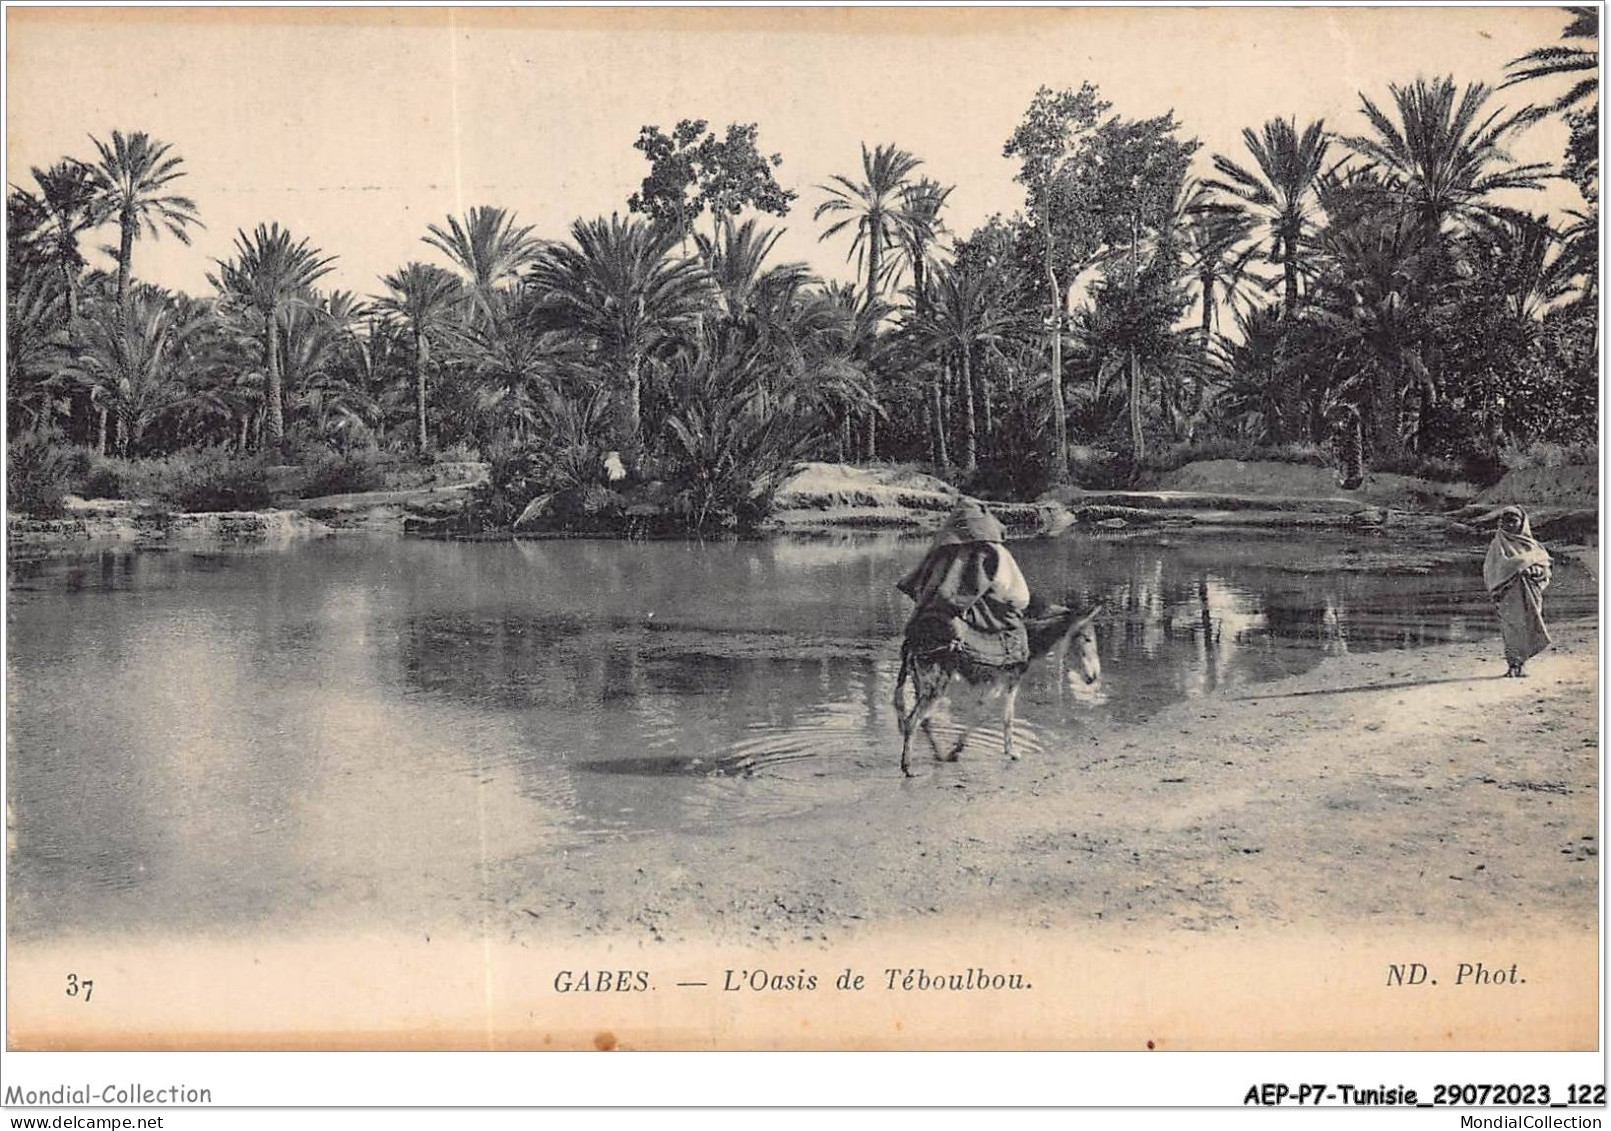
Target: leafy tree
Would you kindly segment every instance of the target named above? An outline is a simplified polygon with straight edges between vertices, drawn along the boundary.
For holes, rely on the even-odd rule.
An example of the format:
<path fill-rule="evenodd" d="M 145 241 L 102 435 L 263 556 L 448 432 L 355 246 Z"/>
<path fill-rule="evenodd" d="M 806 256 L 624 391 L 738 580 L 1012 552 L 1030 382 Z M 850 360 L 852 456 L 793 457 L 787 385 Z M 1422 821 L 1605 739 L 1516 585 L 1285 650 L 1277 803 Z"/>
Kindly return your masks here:
<path fill-rule="evenodd" d="M 657 223 L 671 228 L 681 240 L 693 233 L 695 221 L 708 209 L 718 230 L 726 226 L 746 207 L 784 217 L 798 194 L 779 185 L 772 171 L 783 163 L 780 153 L 763 156 L 757 148 L 758 125 L 731 123 L 722 139 L 707 129 L 708 121 L 683 119 L 668 136 L 658 126 L 644 125 L 634 145 L 652 165 L 638 192 L 629 199 L 629 212 L 645 214 Z"/>
<path fill-rule="evenodd" d="M 173 182 L 186 175 L 180 157 L 170 154 L 172 144 L 159 141 L 140 131 L 126 136 L 114 129 L 109 143 L 92 137 L 100 158 L 93 172 L 100 195 L 99 211 L 119 225 L 120 241 L 116 252 L 117 266 L 116 300 L 121 307 L 127 294 L 130 279 L 133 242 L 144 233 L 156 238 L 164 230 L 186 245 L 190 244 L 189 226 L 202 226 L 192 199 L 168 191 Z"/>
<path fill-rule="evenodd" d="M 279 337 L 282 319 L 291 308 L 313 302 L 313 284 L 330 271 L 335 257 L 326 257 L 305 239 L 294 241 L 291 233 L 277 224 L 258 225 L 250 237 L 241 229 L 235 241 L 236 255 L 231 261 L 217 261 L 219 272 L 207 275 L 210 283 L 219 291 L 221 306 L 227 311 L 261 319 L 264 358 L 267 371 L 266 402 L 269 443 L 279 448 L 284 442 L 284 401 Z"/>
<path fill-rule="evenodd" d="M 1055 444 L 1052 479 L 1059 483 L 1065 478 L 1068 464 L 1068 444 L 1063 387 L 1062 337 L 1067 306 L 1067 293 L 1074 280 L 1067 271 L 1059 280 L 1057 257 L 1057 215 L 1085 210 L 1066 206 L 1067 196 L 1059 192 L 1065 165 L 1081 142 L 1110 108 L 1110 104 L 1101 100 L 1095 87 L 1087 82 L 1078 90 L 1055 92 L 1044 86 L 1038 89 L 1025 118 L 1005 144 L 1003 156 L 1020 159 L 1020 171 L 1016 179 L 1027 187 L 1029 209 L 1037 216 L 1042 245 L 1042 263 L 1047 282 L 1051 382 Z"/>
<path fill-rule="evenodd" d="M 1185 310 L 1186 300 L 1174 285 L 1181 268 L 1176 206 L 1192 156 L 1200 145 L 1195 139 L 1182 141 L 1175 136 L 1178 126 L 1171 114 L 1140 120 L 1111 119 L 1096 131 L 1081 173 L 1102 233 L 1105 275 L 1110 285 L 1117 274 L 1129 291 L 1125 321 L 1129 372 L 1130 438 L 1133 455 L 1138 459 L 1145 453 L 1142 402 L 1143 370 L 1150 336 L 1166 332 Z M 1152 355 L 1160 358 L 1165 351 L 1153 349 Z"/>

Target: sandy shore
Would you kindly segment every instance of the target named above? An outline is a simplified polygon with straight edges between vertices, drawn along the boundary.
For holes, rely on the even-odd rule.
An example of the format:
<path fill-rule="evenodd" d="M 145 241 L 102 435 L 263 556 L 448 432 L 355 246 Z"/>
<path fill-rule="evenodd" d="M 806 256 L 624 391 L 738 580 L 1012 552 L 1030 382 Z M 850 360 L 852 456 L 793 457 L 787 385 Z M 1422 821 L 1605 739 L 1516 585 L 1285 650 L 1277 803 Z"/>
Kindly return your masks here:
<path fill-rule="evenodd" d="M 11 1042 L 23 1048 L 555 1048 L 1593 1049 L 1597 1024 L 1597 625 L 1556 626 L 1557 645 L 1520 681 L 1502 679 L 1497 640 L 1332 658 L 1305 675 L 1183 702 L 1139 725 L 1082 733 L 1070 750 L 1011 765 L 986 752 L 901 780 L 895 753 L 839 811 L 726 829 L 609 841 L 487 875 L 480 923 L 442 923 L 421 934 L 54 938 L 11 946 Z M 60 970 L 95 970 L 108 994 L 92 1013 L 60 994 Z M 610 991 L 573 986 L 608 971 Z M 866 979 L 860 991 L 837 984 L 853 973 Z"/>
<path fill-rule="evenodd" d="M 885 927 L 987 923 L 1000 928 L 1225 932 L 1253 925 L 1313 928 L 1426 925 L 1455 930 L 1545 922 L 1592 933 L 1597 917 L 1597 626 L 1583 623 L 1555 628 L 1556 647 L 1529 665 L 1529 679 L 1505 680 L 1498 640 L 1329 658 L 1306 675 L 1181 702 L 1138 725 L 1078 734 L 1075 756 L 1029 756 L 1015 765 L 981 749 L 954 765 L 919 762 L 917 780 L 901 781 L 894 747 L 875 784 L 838 810 L 729 829 L 600 843 L 524 869 L 506 913 L 510 937 L 549 940 L 606 936 L 666 941 L 818 942 L 843 940 L 875 922 Z"/>

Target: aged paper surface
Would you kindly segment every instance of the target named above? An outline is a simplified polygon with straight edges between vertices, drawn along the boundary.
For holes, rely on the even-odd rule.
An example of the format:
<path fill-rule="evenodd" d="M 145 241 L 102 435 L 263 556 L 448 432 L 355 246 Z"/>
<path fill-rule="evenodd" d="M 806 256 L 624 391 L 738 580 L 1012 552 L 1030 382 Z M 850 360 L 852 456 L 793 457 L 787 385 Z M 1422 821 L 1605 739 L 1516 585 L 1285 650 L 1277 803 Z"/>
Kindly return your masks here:
<path fill-rule="evenodd" d="M 1514 739 L 1502 764 L 1484 765 L 1534 703 L 1515 685 L 1461 682 L 1498 655 L 1492 637 L 1433 652 L 1355 654 L 1293 678 L 1179 701 L 1136 723 L 1078 730 L 1079 764 L 1051 739 L 1013 766 L 987 745 L 903 783 L 887 695 L 898 643 L 870 653 L 865 709 L 884 746 L 851 766 L 863 782 L 806 779 L 813 799 L 745 824 L 640 828 L 583 842 L 521 840 L 525 801 L 469 716 L 429 738 L 466 766 L 458 783 L 427 797 L 388 793 L 356 776 L 242 784 L 211 812 L 185 810 L 194 785 L 250 726 L 291 729 L 307 750 L 402 749 L 418 722 L 380 707 L 299 701 L 240 721 L 242 670 L 205 667 L 178 637 L 115 664 L 183 664 L 194 696 L 169 708 L 190 725 L 168 761 L 123 772 L 148 821 L 253 836 L 280 818 L 255 804 L 270 794 L 308 828 L 346 828 L 350 861 L 265 859 L 228 847 L 171 918 L 141 910 L 137 877 L 91 922 L 70 870 L 16 880 L 36 827 L 75 820 L 71 803 L 10 809 L 7 1040 L 12 1049 L 335 1049 L 1592 1050 L 1600 1004 L 1598 844 L 1598 628 L 1594 614 L 1573 617 L 1531 685 L 1561 720 Z M 799 197 L 778 253 L 828 274 L 842 265 L 809 220 L 822 180 L 855 167 L 860 145 L 899 140 L 956 190 L 956 231 L 1024 206 L 1001 147 L 1039 83 L 1073 87 L 1088 77 L 1128 116 L 1174 113 L 1209 152 L 1236 152 L 1241 128 L 1287 114 L 1362 130 L 1357 95 L 1426 73 L 1498 85 L 1507 59 L 1557 34 L 1557 14 L 1541 8 L 925 10 L 81 9 L 8 9 L 9 181 L 112 128 L 148 130 L 182 148 L 207 227 L 188 248 L 171 239 L 142 241 L 137 266 L 156 283 L 198 294 L 237 229 L 276 219 L 342 257 L 332 280 L 363 295 L 420 248 L 424 225 L 483 201 L 508 206 L 553 239 L 578 215 L 622 213 L 645 168 L 631 144 L 644 123 L 756 121 Z M 452 693 L 509 673 L 449 630 L 409 641 L 405 665 Z M 616 777 L 577 775 L 575 809 L 603 809 Z M 1518 159 L 1554 159 L 1560 138 L 1539 132 L 1516 144 Z M 866 582 L 883 593 L 923 549 L 916 542 Z M 644 582 L 598 558 L 596 584 L 624 592 Z M 7 769 L 52 754 L 11 731 Z M 62 992 L 68 977 L 96 982 L 91 1002 Z M 679 676 L 690 696 L 706 689 L 699 671 Z M 835 724 L 802 711 L 801 732 Z"/>

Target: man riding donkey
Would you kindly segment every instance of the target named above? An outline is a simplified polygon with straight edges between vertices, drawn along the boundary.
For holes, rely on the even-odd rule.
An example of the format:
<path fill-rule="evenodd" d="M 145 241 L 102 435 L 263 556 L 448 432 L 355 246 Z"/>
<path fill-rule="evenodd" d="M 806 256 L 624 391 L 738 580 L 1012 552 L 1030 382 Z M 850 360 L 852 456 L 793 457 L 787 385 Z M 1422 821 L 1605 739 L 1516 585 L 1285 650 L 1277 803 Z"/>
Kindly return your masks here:
<path fill-rule="evenodd" d="M 921 564 L 895 584 L 916 603 L 904 631 L 901 671 L 896 683 L 895 702 L 903 737 L 901 768 L 909 777 L 909 748 L 913 730 L 921 723 L 937 758 L 942 758 L 925 717 L 954 676 L 991 693 L 1004 693 L 1004 749 L 1016 760 L 1012 739 L 1013 714 L 1017 685 L 1032 659 L 1047 653 L 1071 638 L 1081 641 L 1075 664 L 1087 684 L 1094 684 L 1100 675 L 1091 625 L 1099 608 L 1080 616 L 1063 607 L 1048 608 L 1044 616 L 1025 620 L 1031 601 L 1028 586 L 1014 557 L 1005 546 L 1003 526 L 976 501 L 964 498 L 950 515 Z M 944 760 L 956 760 L 967 738 L 966 730 Z M 908 707 L 902 692 L 909 680 L 915 689 L 914 702 Z"/>

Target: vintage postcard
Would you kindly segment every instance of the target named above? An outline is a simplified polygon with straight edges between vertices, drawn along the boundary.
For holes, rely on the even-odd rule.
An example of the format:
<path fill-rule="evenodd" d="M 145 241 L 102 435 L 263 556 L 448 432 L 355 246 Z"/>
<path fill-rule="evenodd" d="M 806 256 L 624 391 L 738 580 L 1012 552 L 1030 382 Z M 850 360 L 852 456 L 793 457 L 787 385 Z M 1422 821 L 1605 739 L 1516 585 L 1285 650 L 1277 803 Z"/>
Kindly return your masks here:
<path fill-rule="evenodd" d="M 7 8 L 6 1035 L 10 1050 L 1596 1050 L 1600 1031 L 1598 8 L 1483 7 L 679 8 Z M 1484 1098 L 1408 1080 L 1334 1103 L 1588 1103 L 1563 1080 Z M 138 1094 L 84 1103 L 205 1103 Z"/>

